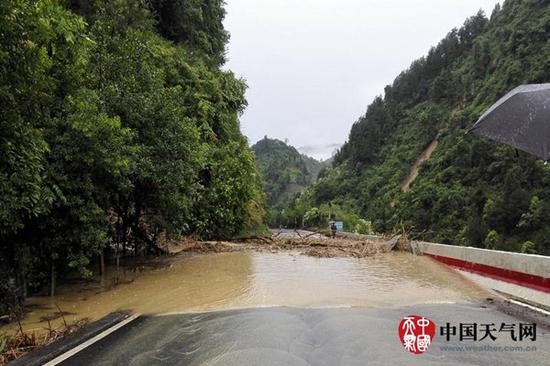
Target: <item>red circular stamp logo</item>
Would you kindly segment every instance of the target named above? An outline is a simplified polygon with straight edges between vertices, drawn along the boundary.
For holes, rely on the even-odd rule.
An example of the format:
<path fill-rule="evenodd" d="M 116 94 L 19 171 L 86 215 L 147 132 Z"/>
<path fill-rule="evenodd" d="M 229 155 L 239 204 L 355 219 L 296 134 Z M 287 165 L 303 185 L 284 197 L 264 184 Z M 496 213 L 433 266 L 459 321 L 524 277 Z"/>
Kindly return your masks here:
<path fill-rule="evenodd" d="M 435 335 L 436 327 L 435 323 L 429 319 L 416 315 L 408 315 L 403 318 L 399 324 L 398 332 L 401 342 L 407 351 L 416 354 L 421 354 L 425 352 L 433 341 Z"/>

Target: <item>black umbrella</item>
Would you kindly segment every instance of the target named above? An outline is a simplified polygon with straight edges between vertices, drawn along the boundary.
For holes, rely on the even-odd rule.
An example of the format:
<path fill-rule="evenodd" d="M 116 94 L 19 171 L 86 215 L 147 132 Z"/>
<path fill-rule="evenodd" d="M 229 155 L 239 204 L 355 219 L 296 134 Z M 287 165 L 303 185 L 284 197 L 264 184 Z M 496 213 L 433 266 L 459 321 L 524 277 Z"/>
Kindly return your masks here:
<path fill-rule="evenodd" d="M 534 84 L 522 85 L 512 90 L 493 105 L 483 114 L 469 131 L 509 145 L 539 157 L 546 161 L 550 160 L 550 83 L 545 84 Z"/>

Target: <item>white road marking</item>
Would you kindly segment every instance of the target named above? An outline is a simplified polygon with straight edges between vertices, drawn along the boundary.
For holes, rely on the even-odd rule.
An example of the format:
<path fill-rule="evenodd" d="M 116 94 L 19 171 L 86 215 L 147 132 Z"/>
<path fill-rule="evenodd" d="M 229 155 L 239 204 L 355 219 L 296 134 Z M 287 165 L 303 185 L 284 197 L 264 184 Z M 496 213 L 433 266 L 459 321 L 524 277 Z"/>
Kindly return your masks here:
<path fill-rule="evenodd" d="M 529 308 L 530 309 L 548 316 L 550 315 L 550 312 L 545 310 L 546 309 L 539 308 L 523 302 L 512 299 L 508 299 L 508 301 L 517 305 L 518 305 Z"/>
<path fill-rule="evenodd" d="M 139 314 L 134 314 L 113 326 L 107 329 L 102 332 L 70 350 L 44 364 L 44 366 L 53 366 L 58 364 L 64 361 L 69 358 L 103 338 L 136 319 L 141 315 Z"/>

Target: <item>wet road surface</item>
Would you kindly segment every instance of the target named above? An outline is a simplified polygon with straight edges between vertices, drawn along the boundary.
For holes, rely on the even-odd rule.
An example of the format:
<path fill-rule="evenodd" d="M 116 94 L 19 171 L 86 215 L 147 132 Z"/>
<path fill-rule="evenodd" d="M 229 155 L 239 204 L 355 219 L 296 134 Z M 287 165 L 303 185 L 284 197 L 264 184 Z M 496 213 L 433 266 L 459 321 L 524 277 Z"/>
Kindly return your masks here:
<path fill-rule="evenodd" d="M 449 342 L 439 334 L 439 327 L 447 322 L 453 324 L 477 322 L 482 323 L 518 323 L 518 320 L 492 309 L 470 304 L 436 304 L 394 308 L 390 309 L 360 308 L 307 309 L 282 307 L 245 309 L 204 313 L 142 317 L 65 361 L 62 365 L 212 365 L 238 366 L 247 365 L 286 365 L 291 366 L 314 365 L 544 365 L 550 364 L 550 334 L 542 329 L 537 329 L 537 341 L 513 342 L 508 335 L 499 334 L 496 341 L 459 341 L 455 336 Z M 412 313 L 430 318 L 437 324 L 435 340 L 426 353 L 417 356 L 406 352 L 398 339 L 397 330 L 399 322 L 403 317 Z M 535 352 L 505 351 L 466 351 L 448 350 L 443 347 L 464 347 L 469 345 L 499 347 L 537 347 Z"/>

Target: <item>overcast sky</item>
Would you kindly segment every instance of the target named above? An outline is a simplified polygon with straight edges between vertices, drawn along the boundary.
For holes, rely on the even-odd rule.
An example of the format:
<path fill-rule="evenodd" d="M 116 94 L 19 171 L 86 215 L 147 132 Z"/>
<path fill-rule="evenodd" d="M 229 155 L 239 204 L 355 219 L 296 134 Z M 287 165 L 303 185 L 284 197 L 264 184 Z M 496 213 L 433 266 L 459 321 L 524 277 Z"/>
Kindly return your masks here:
<path fill-rule="evenodd" d="M 465 19 L 482 8 L 488 16 L 498 1 L 493 0 L 239 0 L 227 0 L 225 27 L 231 34 L 226 67 L 234 71 L 237 76 L 245 78 L 249 87 L 247 93 L 248 107 L 241 119 L 241 129 L 252 144 L 266 135 L 284 140 L 315 158 L 328 158 L 336 147 L 346 140 L 351 126 L 364 112 L 374 97 L 383 93 L 384 86 L 388 84 L 415 59 L 422 56 L 454 27 L 460 27 Z"/>

